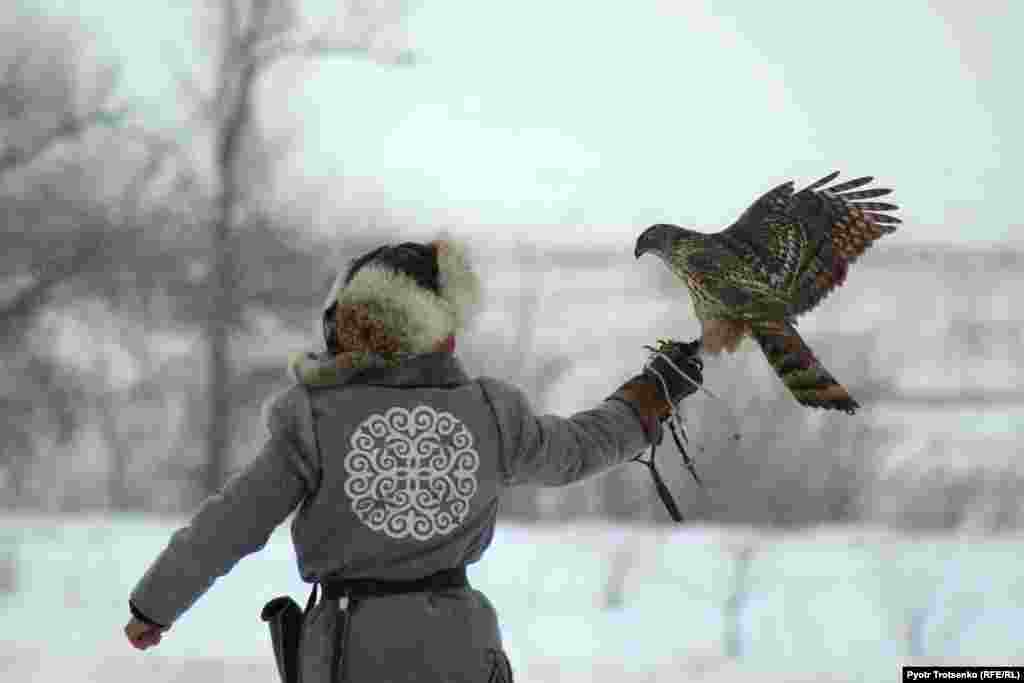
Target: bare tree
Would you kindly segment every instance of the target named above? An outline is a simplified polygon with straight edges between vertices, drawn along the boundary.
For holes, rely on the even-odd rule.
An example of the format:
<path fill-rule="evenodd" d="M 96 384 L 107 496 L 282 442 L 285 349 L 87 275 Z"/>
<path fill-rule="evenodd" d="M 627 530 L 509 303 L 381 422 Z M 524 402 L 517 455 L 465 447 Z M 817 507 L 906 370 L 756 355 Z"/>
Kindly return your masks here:
<path fill-rule="evenodd" d="M 254 118 L 259 81 L 269 68 L 289 57 L 307 58 L 335 55 L 355 56 L 393 65 L 411 64 L 415 61 L 409 51 L 384 49 L 376 42 L 388 17 L 377 9 L 378 5 L 351 0 L 343 4 L 345 22 L 314 33 L 301 26 L 296 4 L 266 0 L 218 0 L 212 7 L 219 36 L 219 60 L 214 69 L 212 93 L 206 93 L 196 77 L 183 80 L 183 88 L 195 97 L 202 122 L 212 132 L 214 191 L 208 217 L 210 252 L 207 284 L 208 303 L 203 322 L 207 364 L 204 472 L 200 482 L 201 494 L 213 493 L 226 479 L 234 413 L 230 389 L 234 375 L 230 350 L 231 335 L 241 325 L 242 297 L 238 251 L 240 229 L 254 213 L 253 197 L 247 192 L 259 171 L 245 165 L 253 159 L 253 145 L 264 145 Z"/>
<path fill-rule="evenodd" d="M 145 236 L 138 222 L 113 209 L 112 197 L 141 199 L 168 154 L 129 123 L 129 108 L 116 103 L 117 67 L 85 58 L 84 41 L 73 25 L 58 24 L 53 20 L 6 11 L 0 26 L 0 236 L 4 247 L 0 252 L 0 347 L 4 356 L 0 380 L 7 387 L 0 416 L 6 438 L 0 452 L 0 470 L 12 504 L 25 503 L 37 440 L 44 436 L 59 444 L 69 442 L 82 419 L 86 395 L 98 388 L 57 357 L 39 324 L 43 314 L 96 298 L 114 300 L 132 288 L 137 262 L 160 252 L 144 248 Z M 124 188 L 112 187 L 112 177 L 125 180 Z M 138 168 L 125 158 L 142 156 Z"/>
<path fill-rule="evenodd" d="M 0 286 L 5 294 L 0 302 L 0 339 L 7 345 L 18 341 L 37 312 L 45 306 L 59 286 L 92 270 L 104 269 L 100 257 L 112 236 L 100 206 L 85 207 L 84 196 L 55 189 L 74 187 L 71 176 L 82 174 L 73 164 L 51 164 L 45 173 L 38 172 L 39 161 L 58 152 L 60 146 L 82 146 L 84 136 L 96 127 L 117 125 L 126 112 L 112 103 L 117 83 L 117 69 L 103 65 L 90 88 L 82 86 L 77 65 L 79 59 L 72 31 L 31 17 L 17 17 L 0 28 L 0 137 L 0 226 L 5 248 L 0 254 Z"/>

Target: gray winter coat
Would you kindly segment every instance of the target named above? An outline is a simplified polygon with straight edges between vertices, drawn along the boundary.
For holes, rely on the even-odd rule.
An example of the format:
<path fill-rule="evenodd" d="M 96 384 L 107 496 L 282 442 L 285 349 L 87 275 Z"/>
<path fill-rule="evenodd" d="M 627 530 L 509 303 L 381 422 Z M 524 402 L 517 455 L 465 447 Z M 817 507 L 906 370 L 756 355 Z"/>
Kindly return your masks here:
<path fill-rule="evenodd" d="M 331 578 L 412 579 L 478 561 L 492 540 L 500 494 L 507 487 L 528 484 L 555 486 L 570 484 L 632 458 L 650 443 L 633 405 L 615 396 L 567 419 L 551 415 L 535 416 L 520 390 L 492 378 L 469 379 L 452 353 L 420 355 L 396 368 L 352 370 L 330 383 L 296 384 L 271 400 L 266 418 L 271 435 L 258 456 L 203 505 L 188 525 L 177 532 L 131 593 L 132 604 L 145 616 L 168 627 L 243 557 L 262 548 L 273 530 L 293 511 L 292 536 L 302 579 L 312 583 Z M 339 681 L 435 681 L 477 683 L 504 680 L 502 645 L 495 611 L 483 593 L 469 587 L 444 591 L 369 598 L 355 603 L 343 641 Z M 337 601 L 320 600 L 306 621 L 301 652 L 304 683 L 329 682 Z"/>

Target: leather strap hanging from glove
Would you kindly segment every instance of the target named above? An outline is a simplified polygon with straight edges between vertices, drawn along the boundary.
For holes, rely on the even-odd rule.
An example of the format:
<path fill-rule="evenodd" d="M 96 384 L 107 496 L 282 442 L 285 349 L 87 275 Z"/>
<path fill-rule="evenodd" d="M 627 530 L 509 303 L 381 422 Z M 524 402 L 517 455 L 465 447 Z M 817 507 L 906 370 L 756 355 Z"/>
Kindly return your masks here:
<path fill-rule="evenodd" d="M 656 448 L 661 443 L 663 435 L 662 423 L 668 420 L 670 431 L 685 465 L 699 486 L 703 489 L 703 485 L 687 452 L 684 443 L 688 439 L 678 411 L 679 402 L 699 389 L 703 381 L 703 363 L 697 355 L 700 348 L 700 340 L 687 343 L 670 340 L 659 340 L 657 347 L 645 347 L 653 354 L 645 365 L 643 373 L 631 379 L 616 394 L 632 402 L 638 409 L 645 428 L 652 439 L 651 450 L 646 461 L 640 454 L 634 460 L 646 466 L 650 470 L 658 495 L 672 519 L 677 522 L 685 521 L 668 488 L 657 469 L 655 458 Z"/>

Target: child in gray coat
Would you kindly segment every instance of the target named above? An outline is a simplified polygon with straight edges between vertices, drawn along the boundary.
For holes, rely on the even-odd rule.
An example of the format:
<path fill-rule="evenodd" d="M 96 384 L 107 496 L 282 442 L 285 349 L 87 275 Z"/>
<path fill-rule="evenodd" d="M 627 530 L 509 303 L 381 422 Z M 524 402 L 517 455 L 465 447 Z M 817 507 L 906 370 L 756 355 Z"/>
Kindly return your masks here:
<path fill-rule="evenodd" d="M 468 377 L 454 354 L 455 339 L 480 301 L 478 280 L 459 245 L 449 240 L 381 247 L 355 260 L 332 288 L 323 316 L 326 354 L 301 354 L 290 361 L 294 384 L 267 404 L 269 438 L 256 458 L 202 505 L 189 524 L 176 532 L 130 594 L 132 618 L 124 630 L 132 645 L 143 650 L 159 643 L 164 632 L 219 578 L 245 556 L 262 548 L 273 530 L 295 510 L 291 531 L 301 577 L 316 586 L 302 621 L 298 661 L 302 683 L 353 681 L 491 682 L 512 680 L 495 612 L 487 597 L 467 584 L 464 567 L 480 559 L 492 540 L 500 494 L 511 485 L 567 485 L 629 460 L 660 438 L 662 420 L 702 379 L 695 348 L 680 344 L 652 362 L 661 378 L 645 370 L 592 409 L 571 416 L 535 415 L 522 392 L 502 380 Z M 684 369 L 692 380 L 681 378 L 671 365 Z"/>

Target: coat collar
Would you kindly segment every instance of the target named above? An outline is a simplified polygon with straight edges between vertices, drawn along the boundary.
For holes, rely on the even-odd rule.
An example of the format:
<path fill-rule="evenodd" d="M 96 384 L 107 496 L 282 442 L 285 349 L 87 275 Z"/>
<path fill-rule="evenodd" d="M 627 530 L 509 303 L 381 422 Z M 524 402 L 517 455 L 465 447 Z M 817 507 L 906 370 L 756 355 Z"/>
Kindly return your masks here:
<path fill-rule="evenodd" d="M 353 360 L 350 356 L 340 363 L 338 355 L 307 353 L 293 355 L 289 364 L 290 373 L 296 382 L 314 388 L 350 385 L 364 385 L 406 387 L 427 387 L 450 386 L 465 384 L 471 381 L 458 358 L 451 352 L 437 352 L 418 354 L 406 354 L 386 358 L 377 354 L 363 353 Z"/>

